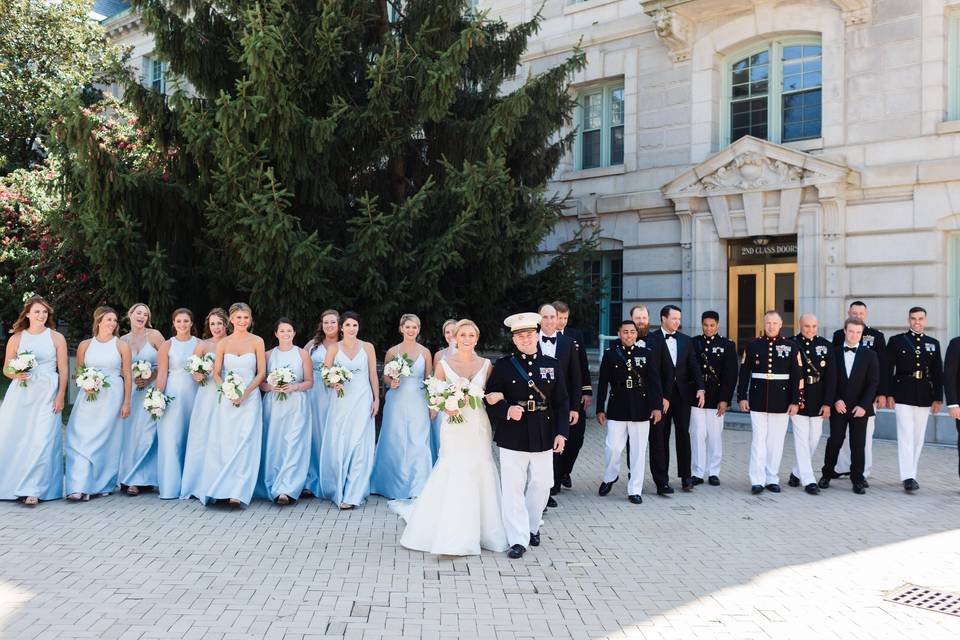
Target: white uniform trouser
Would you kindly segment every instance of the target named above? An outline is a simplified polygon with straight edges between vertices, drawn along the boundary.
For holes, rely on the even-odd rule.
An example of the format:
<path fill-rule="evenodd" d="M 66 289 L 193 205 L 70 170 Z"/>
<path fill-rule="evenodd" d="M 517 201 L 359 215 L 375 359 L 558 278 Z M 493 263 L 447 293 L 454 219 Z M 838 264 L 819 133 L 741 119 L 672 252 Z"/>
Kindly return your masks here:
<path fill-rule="evenodd" d="M 782 456 L 789 416 L 785 413 L 773 413 L 750 411 L 752 435 L 749 469 L 751 485 L 779 484 L 778 474 Z"/>
<path fill-rule="evenodd" d="M 875 416 L 870 416 L 867 421 L 864 466 L 864 478 L 869 478 L 872 465 L 872 445 L 875 426 Z M 850 439 L 848 430 L 838 456 L 838 461 L 834 471 L 837 473 L 849 473 L 851 464 L 850 449 Z"/>
<path fill-rule="evenodd" d="M 716 408 L 702 408 L 692 407 L 690 420 L 691 442 L 692 476 L 705 479 L 709 476 L 719 476 L 722 457 L 722 434 L 724 423 L 724 416 L 718 416 Z"/>
<path fill-rule="evenodd" d="M 822 428 L 823 418 L 796 415 L 789 418 L 793 425 L 793 434 L 795 447 L 796 461 L 792 473 L 801 480 L 801 485 L 805 486 L 816 482 L 812 461 L 822 434 Z"/>
<path fill-rule="evenodd" d="M 502 491 L 501 510 L 508 541 L 511 546 L 519 544 L 525 548 L 529 545 L 530 534 L 538 532 L 543 512 L 550 497 L 549 493 L 553 483 L 553 454 L 551 450 L 540 452 L 524 452 L 500 448 L 501 484 Z"/>
<path fill-rule="evenodd" d="M 898 452 L 900 475 L 900 480 L 916 479 L 919 459 L 924 441 L 927 424 L 931 414 L 930 407 L 921 407 L 896 403 L 895 408 L 897 427 Z"/>
<path fill-rule="evenodd" d="M 603 482 L 612 482 L 618 478 L 620 471 L 621 457 L 629 436 L 631 468 L 627 488 L 627 495 L 641 495 L 645 473 L 646 452 L 650 425 L 650 421 L 620 421 L 607 419 L 606 426 L 605 455 L 605 467 Z"/>

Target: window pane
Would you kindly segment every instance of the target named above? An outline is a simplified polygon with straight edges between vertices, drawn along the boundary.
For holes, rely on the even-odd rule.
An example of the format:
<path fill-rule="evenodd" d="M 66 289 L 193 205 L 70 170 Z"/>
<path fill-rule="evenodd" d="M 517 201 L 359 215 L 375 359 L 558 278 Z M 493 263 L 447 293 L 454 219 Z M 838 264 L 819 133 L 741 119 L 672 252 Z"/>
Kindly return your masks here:
<path fill-rule="evenodd" d="M 749 70 L 744 63 L 741 69 L 736 67 L 743 63 L 738 63 L 734 68 L 732 72 L 732 82 L 734 85 L 739 84 L 744 84 L 749 82 L 750 76 Z"/>
<path fill-rule="evenodd" d="M 610 98 L 611 102 L 610 107 L 610 123 L 613 125 L 622 125 L 624 120 L 624 91 L 622 87 L 611 89 Z"/>
<path fill-rule="evenodd" d="M 749 134 L 762 139 L 767 137 L 767 98 L 763 97 L 750 100 L 731 102 L 731 120 L 730 124 L 731 142 Z"/>
<path fill-rule="evenodd" d="M 783 96 L 783 123 L 782 138 L 783 142 L 819 137 L 821 132 L 821 89 L 816 89 L 802 93 L 797 93 Z"/>
<path fill-rule="evenodd" d="M 622 125 L 610 128 L 610 165 L 619 165 L 623 164 L 624 146 L 624 127 Z"/>
<path fill-rule="evenodd" d="M 803 57 L 803 45 L 796 45 L 784 47 L 783 54 L 783 60 L 791 60 Z"/>
<path fill-rule="evenodd" d="M 602 93 L 595 93 L 584 96 L 583 103 L 583 108 L 584 130 L 597 129 L 601 128 L 602 118 Z"/>
<path fill-rule="evenodd" d="M 600 166 L 601 160 L 601 130 L 583 131 L 582 138 L 582 160 L 581 165 L 583 169 L 594 168 Z"/>
<path fill-rule="evenodd" d="M 750 61 L 751 65 L 765 65 L 769 63 L 769 53 L 768 49 L 758 53 L 751 56 Z"/>
<path fill-rule="evenodd" d="M 767 62 L 768 57 L 767 52 L 762 52 L 736 62 L 731 68 L 731 98 L 739 98 L 763 95 L 768 92 L 768 86 L 769 66 Z"/>

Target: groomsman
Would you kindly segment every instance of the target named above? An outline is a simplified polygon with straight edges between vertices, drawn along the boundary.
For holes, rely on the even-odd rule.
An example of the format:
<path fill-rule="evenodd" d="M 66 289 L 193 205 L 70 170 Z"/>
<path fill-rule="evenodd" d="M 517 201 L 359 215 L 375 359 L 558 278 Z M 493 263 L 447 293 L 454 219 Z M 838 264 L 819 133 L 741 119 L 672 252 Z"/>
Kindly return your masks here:
<path fill-rule="evenodd" d="M 566 488 L 572 488 L 571 474 L 575 463 L 584 442 L 587 410 L 591 407 L 593 393 L 592 388 L 588 360 L 583 333 L 578 329 L 568 327 L 570 308 L 564 301 L 554 301 L 553 306 L 557 311 L 557 324 L 558 334 L 569 338 L 573 341 L 578 356 L 581 380 L 580 393 L 581 391 L 579 418 L 577 423 L 571 427 L 571 434 L 561 457 L 562 465 L 559 476 L 559 484 Z"/>
<path fill-rule="evenodd" d="M 551 304 L 545 304 L 540 307 L 540 330 L 538 334 L 538 349 L 544 355 L 557 359 L 559 363 L 559 374 L 564 380 L 568 395 L 571 415 L 576 415 L 569 424 L 574 425 L 579 420 L 581 389 L 581 371 L 577 347 L 572 339 L 559 334 L 557 326 L 558 312 Z M 556 500 L 552 497 L 560 492 L 560 479 L 564 472 L 564 462 L 562 456 L 558 455 L 554 459 L 554 469 L 555 475 L 548 502 L 549 508 L 558 506 Z"/>
<path fill-rule="evenodd" d="M 515 559 L 522 557 L 528 546 L 540 546 L 539 527 L 553 481 L 553 455 L 563 451 L 569 432 L 569 423 L 575 422 L 558 360 L 538 352 L 537 326 L 541 317 L 535 313 L 520 313 L 508 317 L 503 322 L 511 331 L 515 349 L 512 354 L 499 359 L 493 366 L 486 388 L 486 393 L 501 392 L 505 399 L 486 407 L 494 426 L 494 439 L 499 448 L 500 456 L 502 496 L 501 509 L 509 545 L 508 557 Z"/>
<path fill-rule="evenodd" d="M 924 334 L 927 317 L 926 310 L 921 307 L 912 307 L 909 311 L 908 318 L 910 329 L 906 332 L 893 336 L 887 345 L 888 389 L 887 406 L 894 409 L 896 416 L 900 477 L 907 492 L 920 489 L 916 479 L 919 459 L 922 449 L 929 415 L 939 412 L 943 393 L 942 374 L 943 369 L 939 341 Z"/>
<path fill-rule="evenodd" d="M 683 491 L 691 491 L 694 486 L 692 479 L 690 437 L 689 428 L 691 406 L 704 407 L 705 389 L 691 338 L 678 331 L 681 320 L 681 310 L 676 305 L 665 305 L 660 312 L 660 328 L 649 333 L 646 345 L 660 358 L 661 380 L 663 395 L 663 421 L 650 430 L 649 443 L 651 472 L 657 487 L 658 496 L 675 492 L 669 484 L 669 446 L 671 423 L 675 425 L 675 441 L 678 473 Z"/>
<path fill-rule="evenodd" d="M 946 352 L 944 368 L 944 386 L 949 415 L 954 419 L 958 434 L 958 454 L 960 454 L 960 337 L 956 337 L 950 341 Z M 960 466 L 957 471 L 960 472 Z"/>
<path fill-rule="evenodd" d="M 691 407 L 691 436 L 692 481 L 696 485 L 704 483 L 704 477 L 709 477 L 709 485 L 719 486 L 719 475 L 722 456 L 722 436 L 724 416 L 737 383 L 738 361 L 735 344 L 728 338 L 718 335 L 719 315 L 716 311 L 705 311 L 701 317 L 702 334 L 693 338 L 694 352 L 697 356 L 705 389 L 704 407 Z"/>
<path fill-rule="evenodd" d="M 750 412 L 752 432 L 749 472 L 752 494 L 759 494 L 765 489 L 777 494 L 781 491 L 778 475 L 789 416 L 797 415 L 802 374 L 799 349 L 793 341 L 780 336 L 782 318 L 776 310 L 770 310 L 764 314 L 764 336 L 750 342 L 745 350 L 739 373 L 738 398 L 741 411 Z"/>
<path fill-rule="evenodd" d="M 637 329 L 632 320 L 623 320 L 618 331 L 619 343 L 605 350 L 600 367 L 597 401 L 597 421 L 606 428 L 604 476 L 598 491 L 600 496 L 607 496 L 619 477 L 621 455 L 628 444 L 633 449 L 632 456 L 639 468 L 634 470 L 627 482 L 628 501 L 640 505 L 644 477 L 643 462 L 651 421 L 655 424 L 661 419 L 662 398 L 657 358 L 650 349 L 636 345 Z"/>
<path fill-rule="evenodd" d="M 860 320 L 864 325 L 862 343 L 877 354 L 881 370 L 881 377 L 880 384 L 874 404 L 875 408 L 886 408 L 886 365 L 886 341 L 883 332 L 867 325 L 867 307 L 864 302 L 857 300 L 850 304 L 848 311 L 848 317 Z M 872 460 L 872 447 L 875 428 L 875 412 L 870 412 L 867 423 L 864 476 L 864 487 L 870 487 L 867 478 L 871 476 Z M 836 466 L 837 474 L 849 473 L 851 461 L 849 446 L 850 440 L 848 436 L 844 440 Z M 844 329 L 838 329 L 834 332 L 832 341 L 835 348 L 843 345 L 845 337 Z"/>
<path fill-rule="evenodd" d="M 795 447 L 796 463 L 793 468 L 788 484 L 792 487 L 803 485 L 807 494 L 816 495 L 820 492 L 813 469 L 812 460 L 822 433 L 823 419 L 830 419 L 836 384 L 837 375 L 833 345 L 824 338 L 817 335 L 818 322 L 815 315 L 807 313 L 799 318 L 800 332 L 794 339 L 799 348 L 802 370 L 802 378 L 799 411 L 791 418 Z"/>
<path fill-rule="evenodd" d="M 649 329 L 649 313 L 647 307 L 643 304 L 634 306 L 630 310 L 630 318 L 636 325 L 638 332 L 637 344 L 641 346 L 646 346 L 646 341 L 648 337 Z"/>
<path fill-rule="evenodd" d="M 868 417 L 874 413 L 873 403 L 880 383 L 880 368 L 878 355 L 861 341 L 865 326 L 861 320 L 849 317 L 844 324 L 844 343 L 839 347 L 833 347 L 835 357 L 840 369 L 838 377 L 833 410 L 830 416 L 830 430 L 819 488 L 827 489 L 832 479 L 838 477 L 835 470 L 838 455 L 846 434 L 849 433 L 851 458 L 851 477 L 854 493 L 864 494 L 866 483 L 863 475 Z"/>

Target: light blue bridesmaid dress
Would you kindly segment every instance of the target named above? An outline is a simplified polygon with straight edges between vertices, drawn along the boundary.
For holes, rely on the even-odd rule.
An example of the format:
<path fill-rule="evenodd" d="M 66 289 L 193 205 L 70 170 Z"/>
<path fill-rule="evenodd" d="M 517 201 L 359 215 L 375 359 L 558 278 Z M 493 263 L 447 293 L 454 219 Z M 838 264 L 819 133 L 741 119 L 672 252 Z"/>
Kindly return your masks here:
<path fill-rule="evenodd" d="M 180 498 L 184 459 L 190 419 L 198 386 L 186 368 L 187 362 L 197 346 L 197 338 L 191 336 L 189 340 L 181 341 L 175 337 L 170 339 L 170 348 L 168 352 L 168 369 L 165 394 L 174 398 L 167 408 L 164 414 L 157 422 L 158 493 L 161 499 Z"/>
<path fill-rule="evenodd" d="M 320 461 L 319 465 L 321 496 L 337 504 L 359 505 L 364 503 L 370 492 L 370 476 L 373 463 L 375 442 L 375 422 L 371 412 L 373 395 L 369 380 L 368 361 L 365 349 L 361 347 L 357 355 L 351 359 L 340 349 L 335 356 L 335 363 L 353 372 L 353 379 L 344 385 L 344 397 L 339 397 L 333 392 L 321 437 Z"/>
<path fill-rule="evenodd" d="M 238 408 L 225 398 L 219 398 L 210 425 L 203 468 L 199 484 L 195 494 L 204 505 L 216 500 L 234 498 L 245 504 L 250 504 L 259 474 L 262 439 L 262 417 L 261 394 L 255 389 Z M 252 352 L 239 355 L 225 354 L 222 368 L 224 377 L 230 371 L 238 372 L 247 386 L 255 378 L 257 364 L 256 355 Z"/>
<path fill-rule="evenodd" d="M 312 416 L 309 391 L 288 392 L 285 400 L 280 400 L 275 392 L 266 393 L 263 401 L 264 437 L 263 465 L 261 471 L 261 478 L 267 497 L 272 501 L 282 494 L 298 500 L 306 482 L 311 452 Z M 272 350 L 267 366 L 268 373 L 285 366 L 292 370 L 298 383 L 302 382 L 304 377 L 301 349 L 294 347 L 285 352 L 278 347 Z"/>
<path fill-rule="evenodd" d="M 119 416 L 124 397 L 124 382 L 120 372 L 121 358 L 117 346 L 118 338 L 114 337 L 105 343 L 92 338 L 85 354 L 85 367 L 100 369 L 111 386 L 100 391 L 96 400 L 90 402 L 81 390 L 77 396 L 68 423 L 66 433 L 66 494 L 78 493 L 93 495 L 112 492 L 118 483 L 119 464 L 123 433 L 122 420 Z"/>
<path fill-rule="evenodd" d="M 432 470 L 433 462 L 430 442 L 431 432 L 431 423 L 422 384 L 425 367 L 424 359 L 420 354 L 412 366 L 410 376 L 401 378 L 399 388 L 387 390 L 380 433 L 376 448 L 370 492 L 392 499 L 405 499 L 419 496 Z"/>
<path fill-rule="evenodd" d="M 440 434 L 441 428 L 446 413 L 438 412 L 431 422 L 430 441 L 430 445 L 433 464 L 436 464 L 439 455 L 440 443 Z M 439 367 L 439 362 L 445 359 L 448 352 L 448 348 L 444 348 L 439 352 L 440 356 L 437 361 Z"/>
<path fill-rule="evenodd" d="M 181 500 L 197 496 L 203 470 L 209 432 L 211 423 L 216 414 L 218 398 L 218 388 L 212 377 L 208 375 L 205 386 L 201 386 L 193 380 L 197 389 L 193 407 L 190 417 L 185 453 L 180 495 Z M 214 359 L 214 353 L 210 352 L 202 356 L 212 363 Z"/>
<path fill-rule="evenodd" d="M 49 327 L 35 336 L 26 331 L 21 331 L 19 351 L 31 351 L 38 362 L 31 372 L 26 388 L 17 381 L 11 381 L 0 407 L 0 500 L 11 500 L 32 496 L 42 500 L 63 498 L 63 465 L 60 415 L 53 412 L 53 404 L 59 388 L 55 348 Z"/>
<path fill-rule="evenodd" d="M 327 350 L 321 342 L 310 355 L 314 370 L 314 387 L 308 392 L 311 408 L 311 421 L 312 425 L 311 444 L 311 455 L 305 489 L 315 496 L 322 495 L 319 470 L 322 433 L 331 399 L 336 394 L 324 384 L 321 378 L 321 373 Z"/>
<path fill-rule="evenodd" d="M 119 484 L 123 486 L 148 487 L 156 487 L 158 483 L 157 476 L 157 435 L 156 422 L 148 412 L 143 409 L 143 400 L 147 391 L 154 385 L 150 384 L 140 391 L 133 385 L 131 405 L 131 415 L 122 427 L 124 434 L 119 469 Z M 147 339 L 138 353 L 132 355 L 132 363 L 141 360 L 149 361 L 155 370 L 157 363 L 157 351 Z"/>

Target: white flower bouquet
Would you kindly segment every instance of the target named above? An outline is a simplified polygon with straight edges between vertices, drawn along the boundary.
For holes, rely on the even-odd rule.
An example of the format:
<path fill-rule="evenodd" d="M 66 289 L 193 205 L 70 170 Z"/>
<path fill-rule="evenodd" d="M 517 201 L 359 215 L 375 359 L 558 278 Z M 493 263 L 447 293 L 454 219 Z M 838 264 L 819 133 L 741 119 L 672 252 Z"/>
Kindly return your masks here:
<path fill-rule="evenodd" d="M 246 383 L 240 375 L 232 371 L 227 374 L 219 388 L 219 393 L 222 399 L 224 397 L 232 403 L 242 398 L 246 389 Z"/>
<path fill-rule="evenodd" d="M 174 398 L 165 394 L 155 387 L 147 390 L 143 403 L 143 407 L 152 417 L 155 421 L 162 418 L 169 404 Z"/>
<path fill-rule="evenodd" d="M 399 352 L 394 358 L 384 365 L 383 371 L 385 375 L 397 380 L 403 377 L 409 377 L 412 372 L 413 361 L 405 354 Z"/>
<path fill-rule="evenodd" d="M 149 361 L 143 360 L 137 360 L 132 365 L 132 373 L 134 381 L 135 382 L 139 380 L 147 380 L 151 377 L 153 370 L 153 366 Z"/>
<path fill-rule="evenodd" d="M 186 371 L 192 375 L 199 374 L 204 377 L 197 383 L 202 387 L 206 385 L 209 377 L 213 370 L 214 364 L 214 357 L 212 353 L 208 353 L 203 356 L 191 355 L 188 359 L 185 367 Z"/>
<path fill-rule="evenodd" d="M 450 423 L 460 424 L 464 422 L 464 417 L 460 412 L 467 407 L 478 409 L 482 407 L 483 397 L 483 390 L 477 386 L 469 383 L 469 381 L 457 382 L 445 381 L 432 376 L 423 381 L 428 407 L 433 410 L 440 412 L 457 412 L 448 415 Z"/>
<path fill-rule="evenodd" d="M 279 387 L 296 382 L 296 377 L 292 370 L 289 366 L 282 366 L 270 372 L 267 377 L 267 383 L 273 387 Z M 277 392 L 277 400 L 283 401 L 287 399 L 287 394 L 283 392 Z"/>
<path fill-rule="evenodd" d="M 28 373 L 38 365 L 37 360 L 32 351 L 26 350 L 17 353 L 4 369 L 4 372 L 12 375 L 16 375 L 24 373 Z M 27 380 L 19 380 L 20 387 L 27 387 Z"/>
<path fill-rule="evenodd" d="M 329 367 L 324 367 L 321 371 L 321 376 L 325 384 L 332 387 L 339 384 L 341 386 L 337 391 L 337 397 L 341 399 L 344 395 L 343 385 L 351 380 L 353 376 L 353 372 L 339 365 L 335 364 Z"/>
<path fill-rule="evenodd" d="M 95 401 L 100 391 L 111 386 L 104 373 L 98 369 L 90 367 L 82 367 L 77 367 L 76 376 L 76 383 L 79 389 L 86 393 L 86 401 Z"/>

